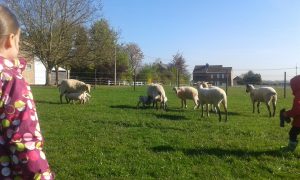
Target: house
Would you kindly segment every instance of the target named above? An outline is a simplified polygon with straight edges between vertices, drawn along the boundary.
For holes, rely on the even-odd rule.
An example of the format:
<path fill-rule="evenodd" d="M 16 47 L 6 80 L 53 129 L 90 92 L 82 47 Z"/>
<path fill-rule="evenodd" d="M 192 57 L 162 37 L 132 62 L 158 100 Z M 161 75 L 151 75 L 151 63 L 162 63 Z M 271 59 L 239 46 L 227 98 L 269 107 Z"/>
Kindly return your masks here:
<path fill-rule="evenodd" d="M 243 79 L 241 77 L 237 76 L 233 79 L 233 85 L 235 86 L 244 84 L 243 83 Z"/>
<path fill-rule="evenodd" d="M 205 81 L 217 86 L 227 85 L 226 84 L 227 82 L 229 87 L 233 85 L 232 76 L 232 67 L 224 67 L 221 65 L 211 65 L 207 64 L 205 65 L 197 65 L 194 67 L 193 74 L 193 82 L 195 83 L 199 81 Z"/>
<path fill-rule="evenodd" d="M 34 58 L 26 57 L 27 62 L 25 70 L 23 71 L 23 75 L 27 82 L 31 85 L 45 85 L 46 81 L 46 69 L 42 62 L 37 58 L 35 56 Z M 67 79 L 69 76 L 69 71 L 59 67 L 58 76 L 58 80 Z M 51 74 L 50 84 L 55 84 L 55 80 L 56 74 L 54 69 L 53 67 Z"/>

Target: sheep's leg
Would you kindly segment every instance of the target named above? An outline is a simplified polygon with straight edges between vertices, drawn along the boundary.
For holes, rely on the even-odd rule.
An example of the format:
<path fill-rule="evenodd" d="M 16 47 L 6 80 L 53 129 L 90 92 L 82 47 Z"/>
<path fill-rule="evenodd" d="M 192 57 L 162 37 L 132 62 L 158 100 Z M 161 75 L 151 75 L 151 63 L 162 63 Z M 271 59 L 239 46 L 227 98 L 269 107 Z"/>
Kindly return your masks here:
<path fill-rule="evenodd" d="M 276 105 L 273 101 L 272 106 L 273 104 L 273 118 L 275 115 L 276 109 Z"/>
<path fill-rule="evenodd" d="M 201 117 L 203 117 L 203 104 L 201 104 L 201 110 L 202 112 Z"/>
<path fill-rule="evenodd" d="M 194 105 L 194 110 L 198 107 L 198 103 L 196 99 L 194 97 L 194 101 L 195 107 Z"/>
<path fill-rule="evenodd" d="M 197 108 L 198 110 L 200 108 L 200 104 L 201 105 L 199 100 L 196 102 L 198 103 Z"/>
<path fill-rule="evenodd" d="M 63 94 L 60 94 L 60 101 L 62 105 L 62 98 Z"/>
<path fill-rule="evenodd" d="M 274 96 L 272 100 L 273 112 L 273 118 L 275 116 L 276 108 L 276 99 L 275 101 Z"/>
<path fill-rule="evenodd" d="M 207 117 L 209 117 L 209 111 L 208 104 L 206 104 L 206 109 Z"/>
<path fill-rule="evenodd" d="M 181 99 L 181 108 L 183 108 L 183 99 Z"/>
<path fill-rule="evenodd" d="M 69 103 L 70 101 L 65 95 L 66 102 Z"/>
<path fill-rule="evenodd" d="M 216 106 L 217 112 L 219 116 L 219 122 L 221 122 L 221 112 L 219 106 Z"/>
<path fill-rule="evenodd" d="M 259 110 L 260 102 L 258 101 L 257 105 L 257 109 L 258 115 L 260 112 L 260 108 Z"/>
<path fill-rule="evenodd" d="M 139 108 L 140 102 L 139 100 L 137 104 L 137 110 Z"/>
<path fill-rule="evenodd" d="M 185 108 L 187 108 L 186 101 L 186 99 L 184 99 L 184 104 Z"/>
<path fill-rule="evenodd" d="M 225 122 L 227 122 L 227 118 L 228 114 L 227 108 L 225 103 L 223 99 L 222 103 L 225 113 Z"/>
<path fill-rule="evenodd" d="M 271 117 L 271 116 L 270 103 L 269 102 L 267 103 L 266 104 L 269 114 L 269 117 Z"/>

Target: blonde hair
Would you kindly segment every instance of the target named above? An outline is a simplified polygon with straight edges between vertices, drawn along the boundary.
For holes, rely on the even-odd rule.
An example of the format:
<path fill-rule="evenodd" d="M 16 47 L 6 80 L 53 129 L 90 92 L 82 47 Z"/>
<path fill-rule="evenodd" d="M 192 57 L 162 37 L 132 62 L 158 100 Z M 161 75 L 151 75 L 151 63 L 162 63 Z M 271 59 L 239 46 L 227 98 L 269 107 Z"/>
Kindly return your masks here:
<path fill-rule="evenodd" d="M 17 34 L 20 28 L 20 26 L 15 15 L 5 6 L 4 5 L 0 5 L 0 41 L 1 45 L 2 43 L 5 38 L 5 36 L 12 34 Z"/>

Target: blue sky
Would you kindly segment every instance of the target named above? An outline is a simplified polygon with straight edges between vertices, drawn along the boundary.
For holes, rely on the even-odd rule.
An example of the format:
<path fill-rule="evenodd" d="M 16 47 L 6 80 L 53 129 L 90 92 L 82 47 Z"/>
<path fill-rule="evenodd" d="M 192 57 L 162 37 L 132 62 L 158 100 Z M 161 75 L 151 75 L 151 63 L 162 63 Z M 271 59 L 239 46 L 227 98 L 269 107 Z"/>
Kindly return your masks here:
<path fill-rule="evenodd" d="M 149 63 L 154 62 L 156 58 L 161 58 L 164 63 L 168 63 L 177 52 L 182 53 L 185 58 L 189 68 L 191 73 L 195 65 L 200 65 L 208 63 L 212 65 L 218 64 L 233 67 L 234 75 L 239 75 L 250 70 L 261 74 L 264 80 L 279 80 L 283 79 L 283 72 L 287 71 L 288 79 L 296 74 L 296 65 L 300 66 L 300 0 L 102 0 L 103 8 L 103 17 L 107 19 L 112 27 L 121 32 L 121 34 L 119 42 L 124 43 L 134 42 L 138 44 L 142 50 L 145 56 L 143 63 Z M 300 75 L 300 67 L 298 71 Z"/>

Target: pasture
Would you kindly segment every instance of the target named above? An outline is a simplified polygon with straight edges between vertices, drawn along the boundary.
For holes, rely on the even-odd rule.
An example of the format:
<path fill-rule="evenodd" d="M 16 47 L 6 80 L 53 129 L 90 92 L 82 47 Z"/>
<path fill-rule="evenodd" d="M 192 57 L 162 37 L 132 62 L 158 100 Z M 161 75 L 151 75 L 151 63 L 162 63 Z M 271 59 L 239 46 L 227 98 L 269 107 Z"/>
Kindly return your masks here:
<path fill-rule="evenodd" d="M 180 109 L 180 101 L 170 87 L 165 87 L 168 100 L 168 112 L 152 109 L 136 109 L 138 95 L 146 95 L 146 86 L 138 87 L 134 92 L 132 87 L 107 87 L 101 86 L 91 92 L 92 97 L 90 102 L 86 105 L 59 104 L 58 89 L 53 87 L 32 87 L 34 96 L 37 106 L 42 132 L 45 139 L 45 149 L 47 158 L 58 179 L 160 179 L 294 179 L 298 179 L 300 175 L 300 147 L 293 153 L 281 153 L 279 147 L 287 144 L 290 125 L 280 128 L 278 116 L 279 110 L 284 107 L 290 109 L 292 102 L 292 96 L 289 89 L 287 93 L 287 98 L 283 100 L 283 90 L 278 88 L 278 100 L 276 116 L 272 118 L 268 117 L 266 106 L 261 103 L 261 114 L 252 114 L 252 107 L 249 95 L 245 93 L 245 88 L 229 88 L 228 97 L 228 123 L 218 121 L 218 116 L 212 113 L 210 117 L 200 118 L 200 109 L 194 111 L 192 101 L 188 101 L 188 109 Z"/>

